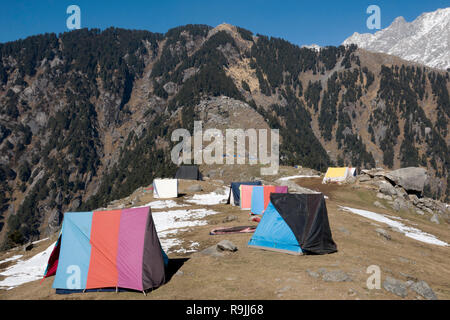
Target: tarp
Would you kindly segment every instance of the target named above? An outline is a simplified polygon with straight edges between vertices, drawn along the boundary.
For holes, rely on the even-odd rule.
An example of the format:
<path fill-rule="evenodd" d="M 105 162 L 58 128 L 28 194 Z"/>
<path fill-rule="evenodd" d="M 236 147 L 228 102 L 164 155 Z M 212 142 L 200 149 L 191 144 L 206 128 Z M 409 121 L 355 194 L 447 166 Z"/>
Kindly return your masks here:
<path fill-rule="evenodd" d="M 227 203 L 233 205 L 240 206 L 240 191 L 239 187 L 242 185 L 262 185 L 261 181 L 252 181 L 248 182 L 233 182 L 231 183 L 229 195 Z"/>
<path fill-rule="evenodd" d="M 153 184 L 153 196 L 156 198 L 174 198 L 178 197 L 178 180 L 176 179 L 154 179 Z"/>
<path fill-rule="evenodd" d="M 345 180 L 345 179 L 351 175 L 351 172 L 350 168 L 346 167 L 329 167 L 326 173 L 322 182 L 322 183 L 333 182 L 340 182 Z"/>
<path fill-rule="evenodd" d="M 270 201 L 269 205 L 261 219 L 253 236 L 249 242 L 249 246 L 295 254 L 307 253 L 312 254 L 324 254 L 336 252 L 337 248 L 335 243 L 332 238 L 331 230 L 329 224 L 325 199 L 323 194 L 282 194 L 272 193 L 270 197 Z"/>
<path fill-rule="evenodd" d="M 70 290 L 91 289 L 115 287 L 142 291 L 161 286 L 165 281 L 165 266 L 167 262 L 167 257 L 160 244 L 149 207 L 89 212 L 65 212 L 61 234 L 61 245 L 53 288 Z"/>
<path fill-rule="evenodd" d="M 256 226 L 236 226 L 234 227 L 224 227 L 216 228 L 210 231 L 210 235 L 220 235 L 227 234 L 246 233 L 252 233 L 256 230 Z"/>
<path fill-rule="evenodd" d="M 177 179 L 197 180 L 202 180 L 202 176 L 199 170 L 198 166 L 192 165 L 184 165 L 179 167 L 174 178 Z"/>

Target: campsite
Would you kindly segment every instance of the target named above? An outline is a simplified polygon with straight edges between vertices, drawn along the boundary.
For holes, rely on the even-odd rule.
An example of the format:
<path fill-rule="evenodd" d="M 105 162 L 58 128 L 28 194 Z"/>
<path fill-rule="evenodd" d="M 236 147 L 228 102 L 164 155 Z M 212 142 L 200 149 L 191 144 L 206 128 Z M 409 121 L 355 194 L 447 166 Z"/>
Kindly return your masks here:
<path fill-rule="evenodd" d="M 161 246 L 168 258 L 165 270 L 165 283 L 143 292 L 139 290 L 116 290 L 117 283 L 102 283 L 111 290 L 80 290 L 67 294 L 57 294 L 55 289 L 56 277 L 51 275 L 43 280 L 41 275 L 32 281 L 0 290 L 0 299 L 95 299 L 115 299 L 128 300 L 155 299 L 159 300 L 194 299 L 272 299 L 276 300 L 297 299 L 448 299 L 450 283 L 448 245 L 450 241 L 447 222 L 441 218 L 442 224 L 431 223 L 428 214 L 418 215 L 410 208 L 397 211 L 389 207 L 389 200 L 381 199 L 373 179 L 368 182 L 366 174 L 357 175 L 343 182 L 323 183 L 324 175 L 309 169 L 282 166 L 278 175 L 255 179 L 263 186 L 287 186 L 289 192 L 272 194 L 272 201 L 279 201 L 284 197 L 298 206 L 317 198 L 323 209 L 314 212 L 327 212 L 329 227 L 324 229 L 331 250 L 316 254 L 286 252 L 285 248 L 258 248 L 251 245 L 252 238 L 260 240 L 258 226 L 266 220 L 273 226 L 269 212 L 277 212 L 270 201 L 259 223 L 254 220 L 250 210 L 228 203 L 233 193 L 231 182 L 252 180 L 252 170 L 259 169 L 242 166 L 238 169 L 224 166 L 222 176 L 228 180 L 205 176 L 202 180 L 176 179 L 177 196 L 165 199 L 155 198 L 151 187 L 143 186 L 124 199 L 113 201 L 105 210 L 116 215 L 127 210 L 140 210 L 150 207 Z M 57 239 L 56 235 L 34 245 L 30 251 L 18 248 L 0 256 L 0 288 L 8 279 L 4 271 L 47 250 L 47 257 Z M 417 229 L 422 237 L 413 237 L 382 220 L 374 220 L 345 209 L 365 210 L 381 216 L 390 221 L 402 223 L 411 232 Z M 378 266 L 381 271 L 381 288 L 369 289 L 367 282 L 371 274 L 367 269 L 371 266 Z M 211 234 L 211 230 L 222 228 L 236 228 L 241 226 L 255 228 L 249 232 L 239 232 Z M 163 217 L 168 218 L 173 213 L 172 228 L 163 229 Z M 268 235 L 286 234 L 287 223 Z M 287 219 L 283 210 L 276 206 L 281 213 L 274 218 L 279 221 Z M 286 240 L 298 248 L 296 239 Z M 189 215 L 189 221 L 183 221 L 183 215 Z M 102 265 L 102 259 L 97 259 L 97 267 Z M 426 241 L 426 235 L 435 241 Z M 46 266 L 41 266 L 42 276 Z M 267 237 L 267 241 L 277 242 Z"/>
<path fill-rule="evenodd" d="M 79 1 L 73 5 L 63 1 L 21 0 L 3 2 L 0 35 L 0 300 L 86 301 L 91 300 L 129 300 L 153 301 L 171 311 L 171 303 L 193 307 L 186 316 L 211 316 L 214 307 L 197 304 L 197 300 L 213 302 L 244 300 L 241 317 L 247 315 L 253 299 L 292 305 L 298 314 L 302 300 L 407 300 L 406 310 L 412 300 L 450 300 L 450 7 L 447 0 L 395 0 L 369 4 L 363 1 L 179 1 Z M 144 304 L 153 317 L 152 303 Z"/>

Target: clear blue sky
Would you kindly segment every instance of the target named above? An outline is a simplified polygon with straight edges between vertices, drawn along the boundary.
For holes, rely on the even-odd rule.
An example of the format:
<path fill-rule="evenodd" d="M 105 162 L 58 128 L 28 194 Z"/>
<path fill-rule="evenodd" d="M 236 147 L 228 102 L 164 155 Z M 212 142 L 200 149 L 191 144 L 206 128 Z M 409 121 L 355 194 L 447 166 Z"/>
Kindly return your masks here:
<path fill-rule="evenodd" d="M 367 29 L 366 21 L 369 16 L 366 12 L 367 6 L 374 4 L 381 8 L 381 27 L 386 28 L 397 16 L 402 16 L 410 22 L 422 13 L 450 6 L 450 0 L 388 0 L 384 1 L 366 0 L 333 1 L 325 0 L 281 0 L 277 1 L 255 0 L 189 0 L 182 1 L 168 0 L 153 1 L 125 0 L 94 1 L 76 0 L 67 1 L 63 0 L 1 0 L 0 23 L 0 42 L 12 41 L 32 35 L 48 32 L 60 33 L 67 31 L 66 22 L 69 15 L 65 11 L 70 4 L 78 5 L 81 9 L 81 27 L 104 29 L 111 26 L 132 29 L 140 29 L 163 33 L 174 27 L 187 24 L 206 24 L 213 27 L 224 22 L 243 27 L 257 33 L 282 38 L 299 45 L 315 43 L 321 45 L 338 45 L 355 31 L 362 33 L 376 31 Z"/>

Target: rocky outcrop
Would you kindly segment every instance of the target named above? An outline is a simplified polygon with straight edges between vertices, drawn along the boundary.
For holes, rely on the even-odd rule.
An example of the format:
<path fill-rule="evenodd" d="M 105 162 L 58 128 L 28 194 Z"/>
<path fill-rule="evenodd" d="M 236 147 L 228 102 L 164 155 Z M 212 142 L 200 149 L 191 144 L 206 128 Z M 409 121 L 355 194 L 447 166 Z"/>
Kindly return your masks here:
<path fill-rule="evenodd" d="M 427 178 L 427 173 L 426 169 L 417 167 L 410 167 L 404 168 L 399 169 L 386 173 L 385 178 L 386 178 L 407 191 L 413 192 L 417 192 L 422 193 L 424 188 L 425 182 Z"/>
<path fill-rule="evenodd" d="M 50 235 L 58 231 L 61 225 L 63 217 L 63 215 L 60 210 L 56 209 L 52 210 L 50 215 L 46 232 L 47 235 Z"/>
<path fill-rule="evenodd" d="M 360 175 L 356 179 L 356 183 L 374 188 L 378 191 L 377 198 L 387 201 L 395 211 L 399 211 L 413 209 L 417 214 L 422 215 L 427 214 L 431 215 L 430 220 L 435 223 L 440 223 L 439 217 L 450 223 L 450 206 L 440 201 L 423 196 L 423 190 L 427 180 L 426 170 L 422 168 L 410 167 L 391 171 L 387 171 L 383 169 L 362 170 Z M 376 206 L 382 208 L 386 207 L 377 200 Z"/>

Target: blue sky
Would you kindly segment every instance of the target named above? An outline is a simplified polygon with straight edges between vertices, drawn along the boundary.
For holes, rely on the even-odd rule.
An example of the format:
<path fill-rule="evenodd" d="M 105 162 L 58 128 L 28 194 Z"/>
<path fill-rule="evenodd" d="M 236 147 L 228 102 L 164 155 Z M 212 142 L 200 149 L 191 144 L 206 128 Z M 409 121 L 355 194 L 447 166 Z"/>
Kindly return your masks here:
<path fill-rule="evenodd" d="M 72 0 L 19 0 L 9 1 L 1 0 L 0 25 L 0 42 L 12 41 L 32 35 L 48 32 L 60 33 L 67 31 L 66 21 L 69 16 L 66 12 L 68 6 L 74 4 L 81 8 L 81 27 L 104 29 L 111 26 L 132 29 L 141 29 L 163 33 L 176 26 L 188 24 L 206 24 L 212 26 L 225 22 L 245 28 L 257 33 L 282 38 L 299 45 L 315 43 L 321 45 L 338 45 L 355 31 L 362 33 L 377 31 L 367 29 L 366 22 L 369 16 L 366 12 L 368 5 L 378 5 L 381 10 L 381 28 L 387 27 L 397 16 L 402 16 L 410 22 L 422 13 L 450 6 L 450 1 L 436 0 L 389 0 L 385 1 L 367 0 L 332 1 L 324 0 L 281 0 L 277 1 L 255 0 L 194 0 L 186 1 L 164 0 L 156 1 L 120 0 L 98 1 Z"/>

